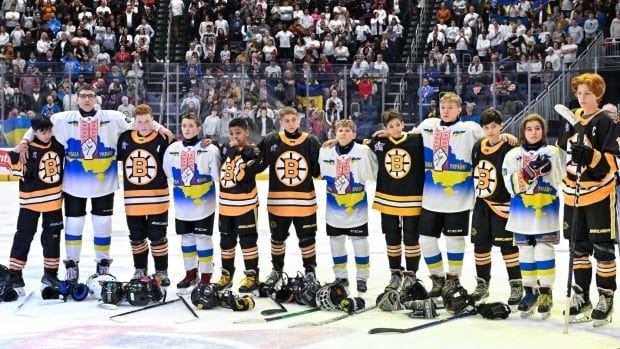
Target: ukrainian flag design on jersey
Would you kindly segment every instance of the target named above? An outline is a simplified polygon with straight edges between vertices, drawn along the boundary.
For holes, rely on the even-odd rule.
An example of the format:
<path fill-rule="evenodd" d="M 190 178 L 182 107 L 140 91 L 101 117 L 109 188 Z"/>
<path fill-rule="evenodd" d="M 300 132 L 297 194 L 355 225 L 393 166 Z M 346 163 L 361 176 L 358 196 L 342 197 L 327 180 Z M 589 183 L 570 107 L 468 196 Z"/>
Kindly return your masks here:
<path fill-rule="evenodd" d="M 366 180 L 374 180 L 376 173 L 376 162 L 374 156 L 367 146 L 355 144 L 348 154 L 338 154 L 337 149 L 320 149 L 319 162 L 323 176 L 326 182 L 326 220 L 329 225 L 338 228 L 346 228 L 357 227 L 368 222 L 368 204 L 365 184 Z"/>
<path fill-rule="evenodd" d="M 105 192 L 92 192 L 93 197 L 101 196 L 118 189 L 118 169 L 116 159 L 116 144 L 105 145 L 105 140 L 99 137 L 100 128 L 114 127 L 109 122 L 98 117 L 92 118 L 81 118 L 75 121 L 68 122 L 69 128 L 79 128 L 78 138 L 74 138 L 76 131 L 69 132 L 70 136 L 66 140 L 65 175 L 62 189 L 72 195 L 83 197 L 78 188 L 89 188 L 89 190 L 96 190 L 103 187 Z"/>
<path fill-rule="evenodd" d="M 420 124 L 419 129 L 422 135 L 424 144 L 425 178 L 422 201 L 423 208 L 431 211 L 448 213 L 469 210 L 473 208 L 474 200 L 474 194 L 473 169 L 471 155 L 473 146 L 482 135 L 480 126 L 472 122 L 459 122 L 450 126 L 442 126 L 439 119 L 428 119 Z"/>
<path fill-rule="evenodd" d="M 202 219 L 214 213 L 216 204 L 216 190 L 214 181 L 218 179 L 217 175 L 220 165 L 218 148 L 211 145 L 206 148 L 195 146 L 184 147 L 179 141 L 168 148 L 164 161 L 166 170 L 170 172 L 173 183 L 173 194 L 175 210 L 175 217 L 180 220 L 193 221 Z"/>
<path fill-rule="evenodd" d="M 527 151 L 521 147 L 512 149 L 506 156 L 502 170 L 506 187 L 512 196 L 506 230 L 524 234 L 541 234 L 555 232 L 560 230 L 560 202 L 558 194 L 562 176 L 562 164 L 557 147 L 549 146 L 545 146 L 535 151 Z M 548 175 L 536 178 L 528 183 L 521 174 L 521 169 L 538 157 L 545 157 L 551 160 L 552 170 Z"/>

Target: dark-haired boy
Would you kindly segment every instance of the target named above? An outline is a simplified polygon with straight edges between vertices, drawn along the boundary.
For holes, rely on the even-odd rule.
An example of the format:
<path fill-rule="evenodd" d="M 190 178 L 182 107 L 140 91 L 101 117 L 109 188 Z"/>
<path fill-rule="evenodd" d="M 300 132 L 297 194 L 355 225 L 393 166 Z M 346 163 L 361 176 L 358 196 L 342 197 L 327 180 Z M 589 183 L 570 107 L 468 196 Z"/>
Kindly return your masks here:
<path fill-rule="evenodd" d="M 237 237 L 241 247 L 245 265 L 245 277 L 241 283 L 239 292 L 248 293 L 258 289 L 258 277 L 257 218 L 258 196 L 255 177 L 260 161 L 256 148 L 248 144 L 249 133 L 247 120 L 240 118 L 235 118 L 229 122 L 229 142 L 223 146 L 221 151 L 222 163 L 220 175 L 219 210 L 219 222 L 222 274 L 217 284 L 220 290 L 230 288 L 235 270 L 234 262 Z"/>
<path fill-rule="evenodd" d="M 477 277 L 477 286 L 472 294 L 473 299 L 478 302 L 489 296 L 489 283 L 491 276 L 491 252 L 492 246 L 500 247 L 508 274 L 511 292 L 507 303 L 512 307 L 516 307 L 521 299 L 523 294 L 518 247 L 514 245 L 512 232 L 505 231 L 510 203 L 510 195 L 505 188 L 501 171 L 502 166 L 505 156 L 513 147 L 501 139 L 500 135 L 503 124 L 501 113 L 491 107 L 482 112 L 480 123 L 486 136 L 474 145 L 472 152 L 472 163 L 474 167 L 474 177 L 476 200 L 473 212 L 471 235 L 471 241 L 474 245 L 475 258 Z"/>
<path fill-rule="evenodd" d="M 28 151 L 28 159 L 26 163 L 20 162 L 20 154 L 13 151 L 9 152 L 12 175 L 20 177 L 19 189 L 20 209 L 17 222 L 17 230 L 14 237 L 10 255 L 9 269 L 11 270 L 13 286 L 19 294 L 24 295 L 23 289 L 25 285 L 22 275 L 22 271 L 25 267 L 31 243 L 36 232 L 40 214 L 43 218 L 41 241 L 43 247 L 44 265 L 44 273 L 41 281 L 44 286 L 56 286 L 59 282 L 57 275 L 60 258 L 60 235 L 63 228 L 62 207 L 62 186 L 64 147 L 52 135 L 52 123 L 47 117 L 37 116 L 30 121 L 34 136 Z"/>

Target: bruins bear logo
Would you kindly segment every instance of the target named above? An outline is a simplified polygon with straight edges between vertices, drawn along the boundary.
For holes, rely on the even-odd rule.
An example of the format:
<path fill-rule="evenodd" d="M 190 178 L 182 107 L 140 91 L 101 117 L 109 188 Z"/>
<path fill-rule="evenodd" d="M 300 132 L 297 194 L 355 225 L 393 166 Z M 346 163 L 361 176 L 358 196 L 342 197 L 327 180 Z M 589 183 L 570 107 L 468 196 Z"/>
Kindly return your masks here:
<path fill-rule="evenodd" d="M 306 179 L 309 170 L 307 161 L 302 155 L 294 151 L 285 151 L 277 158 L 275 168 L 277 177 L 280 181 L 282 183 L 287 186 L 296 186 L 302 183 Z"/>
<path fill-rule="evenodd" d="M 406 176 L 409 172 L 411 168 L 412 160 L 410 154 L 406 151 L 402 149 L 398 148 L 394 148 L 387 151 L 384 162 L 386 170 L 390 176 L 396 179 L 400 179 Z"/>
<path fill-rule="evenodd" d="M 144 185 L 149 183 L 155 178 L 157 171 L 157 162 L 151 153 L 143 149 L 136 149 L 130 153 L 125 163 L 125 174 L 128 181 L 135 185 Z"/>
<path fill-rule="evenodd" d="M 39 162 L 38 170 L 38 174 L 41 181 L 45 183 L 52 184 L 57 182 L 60 180 L 59 165 L 60 160 L 59 156 L 56 152 L 52 151 L 47 151 L 43 156 Z"/>

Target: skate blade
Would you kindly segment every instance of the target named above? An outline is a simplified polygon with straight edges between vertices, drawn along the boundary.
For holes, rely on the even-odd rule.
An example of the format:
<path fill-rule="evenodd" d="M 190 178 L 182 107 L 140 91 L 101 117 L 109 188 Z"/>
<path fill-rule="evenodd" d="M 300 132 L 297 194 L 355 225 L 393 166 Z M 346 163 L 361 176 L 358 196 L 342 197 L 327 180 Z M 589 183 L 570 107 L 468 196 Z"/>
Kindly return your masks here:
<path fill-rule="evenodd" d="M 593 327 L 599 327 L 603 326 L 612 322 L 612 316 L 613 312 L 612 311 L 606 319 L 597 320 L 599 319 L 593 320 Z"/>
<path fill-rule="evenodd" d="M 521 318 L 526 319 L 530 318 L 533 315 L 534 311 L 535 310 L 530 310 L 526 311 L 521 311 Z"/>
<path fill-rule="evenodd" d="M 14 288 L 14 289 L 20 298 L 21 297 L 26 295 L 25 291 L 23 287 L 16 287 L 18 288 Z"/>
<path fill-rule="evenodd" d="M 580 314 L 576 316 L 569 316 L 569 323 L 572 324 L 582 323 L 591 322 L 592 320 L 591 316 L 586 315 L 582 314 Z"/>
<path fill-rule="evenodd" d="M 177 289 L 177 295 L 190 295 L 192 291 L 192 290 L 191 286 L 190 288 L 185 288 Z"/>
<path fill-rule="evenodd" d="M 110 310 L 114 310 L 118 309 L 118 306 L 114 304 L 104 303 L 99 303 L 98 306 L 99 307 L 103 309 Z"/>
<path fill-rule="evenodd" d="M 518 312 L 518 304 L 513 304 L 515 305 L 509 305 L 509 307 L 511 311 L 511 313 L 515 313 Z"/>
<path fill-rule="evenodd" d="M 542 312 L 537 313 L 540 315 L 540 320 L 545 320 L 550 317 L 550 312 Z"/>

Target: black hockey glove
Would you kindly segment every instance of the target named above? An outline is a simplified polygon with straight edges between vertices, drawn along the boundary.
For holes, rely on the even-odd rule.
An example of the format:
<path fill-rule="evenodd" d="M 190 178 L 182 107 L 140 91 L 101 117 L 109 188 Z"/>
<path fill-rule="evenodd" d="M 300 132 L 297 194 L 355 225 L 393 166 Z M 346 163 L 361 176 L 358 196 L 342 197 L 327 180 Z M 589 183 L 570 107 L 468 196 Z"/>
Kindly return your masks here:
<path fill-rule="evenodd" d="M 583 144 L 579 144 L 575 142 L 571 142 L 571 162 L 572 162 L 578 165 L 584 166 L 588 166 L 591 164 L 596 152 L 598 151 L 588 146 Z"/>
<path fill-rule="evenodd" d="M 365 301 L 363 298 L 359 297 L 348 297 L 350 298 L 343 299 L 340 303 L 339 305 L 340 309 L 348 313 L 349 314 L 359 311 L 365 308 Z"/>
<path fill-rule="evenodd" d="M 483 318 L 492 320 L 497 319 L 507 319 L 511 312 L 510 307 L 506 304 L 499 302 L 494 303 L 484 303 L 477 306 L 477 311 Z"/>
<path fill-rule="evenodd" d="M 540 157 L 535 160 L 529 162 L 527 166 L 523 168 L 523 175 L 529 182 L 536 178 L 544 176 L 550 173 L 551 169 L 551 163 L 549 158 L 544 157 Z"/>

